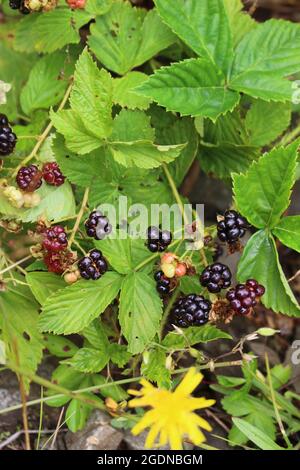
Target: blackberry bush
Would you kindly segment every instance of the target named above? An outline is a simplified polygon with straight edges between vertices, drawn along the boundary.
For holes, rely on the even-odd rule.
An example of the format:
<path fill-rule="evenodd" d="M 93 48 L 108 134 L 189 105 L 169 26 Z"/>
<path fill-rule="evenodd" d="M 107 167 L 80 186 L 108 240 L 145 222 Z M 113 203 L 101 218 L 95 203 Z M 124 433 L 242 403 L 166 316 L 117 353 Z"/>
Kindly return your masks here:
<path fill-rule="evenodd" d="M 65 408 L 61 421 L 73 432 L 82 431 L 93 409 L 98 407 L 122 437 L 148 423 L 151 431 L 146 443 L 155 449 L 160 441 L 179 451 L 187 443 L 204 448 L 196 406 L 215 402 L 212 417 L 219 417 L 224 424 L 221 437 L 240 449 L 299 449 L 299 413 L 290 366 L 268 364 L 268 357 L 256 357 L 261 349 L 253 341 L 266 343 L 267 354 L 273 347 L 276 358 L 297 361 L 297 322 L 300 317 L 299 286 L 300 221 L 298 199 L 300 114 L 299 102 L 300 36 L 296 2 L 284 2 L 284 18 L 279 19 L 281 1 L 195 0 L 0 0 L 0 383 L 5 383 L 7 372 L 16 373 L 22 400 L 13 406 L 19 433 L 0 424 L 1 448 L 41 448 L 42 428 L 36 436 L 37 420 L 30 399 Z M 55 430 L 60 412 L 43 414 L 43 425 Z M 32 396 L 33 382 L 43 386 L 44 398 Z M 211 418 L 205 435 L 220 433 L 216 422 Z M 203 374 L 206 400 L 200 399 L 200 370 Z M 51 363 L 51 380 L 38 376 Z M 268 8 L 276 3 L 276 15 Z M 59 446 L 63 434 L 54 437 Z"/>

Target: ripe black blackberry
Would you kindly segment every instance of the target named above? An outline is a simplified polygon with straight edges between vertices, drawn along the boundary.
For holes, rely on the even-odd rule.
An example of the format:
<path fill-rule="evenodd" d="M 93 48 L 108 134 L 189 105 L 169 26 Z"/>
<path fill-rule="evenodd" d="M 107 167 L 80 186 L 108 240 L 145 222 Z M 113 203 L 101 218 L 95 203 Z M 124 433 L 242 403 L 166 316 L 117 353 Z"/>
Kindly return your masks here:
<path fill-rule="evenodd" d="M 78 263 L 78 268 L 80 272 L 81 277 L 88 280 L 90 279 L 95 280 L 99 279 L 108 269 L 107 263 L 100 250 L 94 249 L 88 253 L 89 254 L 81 259 Z"/>
<path fill-rule="evenodd" d="M 1 157 L 6 156 L 12 153 L 15 147 L 17 139 L 16 135 L 13 132 L 9 124 L 9 122 L 6 115 L 2 114 L 0 114 L 0 155 Z"/>
<path fill-rule="evenodd" d="M 59 225 L 46 229 L 43 233 L 43 237 L 44 237 L 42 244 L 44 249 L 50 252 L 56 252 L 65 250 L 67 247 L 68 243 L 67 239 L 67 235 L 63 227 Z"/>
<path fill-rule="evenodd" d="M 171 244 L 172 240 L 172 236 L 171 232 L 166 230 L 162 230 L 159 228 L 154 226 L 150 226 L 147 230 L 147 240 L 146 244 L 149 250 L 154 253 L 155 252 L 162 252 Z"/>
<path fill-rule="evenodd" d="M 20 0 L 9 0 L 9 5 L 11 9 L 19 9 L 21 5 L 22 1 Z"/>
<path fill-rule="evenodd" d="M 27 192 L 33 192 L 41 186 L 42 182 L 42 174 L 36 165 L 32 164 L 26 167 L 21 167 L 17 174 L 16 179 L 17 184 L 20 189 Z"/>
<path fill-rule="evenodd" d="M 237 212 L 233 210 L 227 210 L 224 215 L 224 219 L 220 220 L 217 224 L 217 231 L 219 239 L 223 242 L 226 242 L 230 244 L 234 244 L 241 238 L 245 235 L 246 230 L 249 226 L 245 218 L 243 217 Z"/>
<path fill-rule="evenodd" d="M 48 162 L 43 165 L 42 174 L 43 177 L 47 184 L 55 186 L 59 186 L 63 184 L 65 180 L 65 178 L 63 174 L 62 174 L 58 165 L 56 162 Z"/>
<path fill-rule="evenodd" d="M 224 289 L 230 287 L 231 283 L 231 279 L 232 275 L 229 267 L 221 263 L 214 263 L 206 267 L 203 271 L 200 277 L 200 282 L 202 286 L 207 288 L 209 292 L 213 293 L 217 293 Z"/>
<path fill-rule="evenodd" d="M 212 306 L 211 302 L 200 295 L 194 294 L 189 294 L 189 295 L 178 300 L 175 304 L 173 310 L 173 315 L 175 323 L 180 327 L 197 326 L 203 325 L 208 322 L 209 318 L 209 314 Z"/>
<path fill-rule="evenodd" d="M 254 306 L 256 305 L 257 301 L 265 292 L 265 288 L 261 285 L 254 279 L 248 279 L 245 284 L 239 284 L 234 288 L 229 290 L 226 296 L 227 299 L 230 303 L 231 308 L 237 313 L 244 315 L 249 314 Z"/>
<path fill-rule="evenodd" d="M 171 279 L 167 278 L 161 270 L 154 274 L 154 279 L 155 279 L 157 283 L 156 288 L 157 290 L 162 296 L 167 295 L 170 293 L 171 287 Z"/>
<path fill-rule="evenodd" d="M 25 6 L 24 0 L 9 0 L 9 4 L 10 8 L 15 9 L 13 10 L 19 9 L 20 13 L 25 14 L 29 14 L 30 12 L 31 11 L 27 8 Z"/>
<path fill-rule="evenodd" d="M 92 237 L 97 240 L 101 240 L 105 238 L 105 236 L 111 233 L 112 227 L 107 217 L 97 210 L 90 213 L 89 217 L 85 223 L 86 232 L 88 236 Z"/>

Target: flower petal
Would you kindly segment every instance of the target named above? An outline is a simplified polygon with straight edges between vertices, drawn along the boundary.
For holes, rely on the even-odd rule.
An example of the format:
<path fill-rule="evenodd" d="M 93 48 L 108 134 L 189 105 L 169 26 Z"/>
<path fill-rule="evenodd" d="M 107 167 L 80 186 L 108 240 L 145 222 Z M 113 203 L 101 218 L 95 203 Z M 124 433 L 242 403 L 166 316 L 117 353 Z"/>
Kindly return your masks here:
<path fill-rule="evenodd" d="M 199 371 L 198 373 L 194 367 L 191 367 L 181 382 L 177 387 L 174 393 L 177 395 L 188 395 L 193 392 L 195 388 L 199 385 L 203 378 L 203 376 Z"/>

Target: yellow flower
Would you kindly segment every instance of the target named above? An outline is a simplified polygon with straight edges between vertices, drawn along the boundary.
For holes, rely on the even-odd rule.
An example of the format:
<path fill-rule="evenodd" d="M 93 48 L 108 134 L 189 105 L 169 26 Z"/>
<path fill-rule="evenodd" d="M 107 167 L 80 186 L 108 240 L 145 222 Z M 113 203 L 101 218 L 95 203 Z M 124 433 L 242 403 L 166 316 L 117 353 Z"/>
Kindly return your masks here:
<path fill-rule="evenodd" d="M 156 388 L 144 378 L 140 382 L 143 387 L 139 390 L 128 390 L 128 392 L 137 397 L 128 402 L 130 407 L 150 407 L 150 410 L 146 411 L 140 421 L 133 427 L 132 432 L 135 435 L 139 434 L 146 428 L 150 428 L 145 444 L 147 448 L 153 447 L 156 439 L 159 435 L 159 446 L 165 445 L 169 442 L 173 450 L 182 450 L 182 440 L 184 436 L 188 437 L 196 446 L 200 444 L 206 439 L 200 428 L 211 431 L 211 427 L 208 422 L 194 412 L 194 410 L 205 408 L 213 405 L 216 400 L 208 400 L 204 398 L 195 398 L 190 395 L 199 384 L 203 377 L 201 373 L 197 372 L 195 368 L 191 368 L 176 389 L 172 391 Z"/>

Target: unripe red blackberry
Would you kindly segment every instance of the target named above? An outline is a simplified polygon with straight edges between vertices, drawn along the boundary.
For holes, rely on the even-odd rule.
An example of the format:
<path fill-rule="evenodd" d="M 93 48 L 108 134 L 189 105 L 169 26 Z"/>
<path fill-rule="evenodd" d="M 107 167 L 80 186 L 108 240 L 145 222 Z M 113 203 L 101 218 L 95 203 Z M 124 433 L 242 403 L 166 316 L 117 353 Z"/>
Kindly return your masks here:
<path fill-rule="evenodd" d="M 90 279 L 95 280 L 99 279 L 107 270 L 108 268 L 106 260 L 103 256 L 100 250 L 95 249 L 90 251 L 88 255 L 80 259 L 78 263 L 78 268 L 80 272 L 81 277 L 88 280 Z"/>
<path fill-rule="evenodd" d="M 16 136 L 13 132 L 9 124 L 7 116 L 3 114 L 0 114 L 0 157 L 6 156 L 12 153 L 15 147 L 17 141 L 17 137 Z"/>
<path fill-rule="evenodd" d="M 147 230 L 147 240 L 146 244 L 149 250 L 154 253 L 155 252 L 163 252 L 169 246 L 172 241 L 172 233 L 166 230 L 162 230 L 159 228 L 154 226 L 150 226 Z"/>
<path fill-rule="evenodd" d="M 229 267 L 221 263 L 214 263 L 206 267 L 203 271 L 200 277 L 200 282 L 202 286 L 207 288 L 209 292 L 214 293 L 219 293 L 223 289 L 230 287 L 231 283 L 231 279 L 232 275 Z"/>
<path fill-rule="evenodd" d="M 33 192 L 41 186 L 42 182 L 42 174 L 36 165 L 32 164 L 26 167 L 21 167 L 17 174 L 16 179 L 17 184 L 19 188 L 26 192 Z"/>
<path fill-rule="evenodd" d="M 43 258 L 44 262 L 46 265 L 49 272 L 52 272 L 57 274 L 61 274 L 69 268 L 75 261 L 74 256 L 72 252 L 67 250 L 55 252 L 53 251 L 45 252 Z"/>
<path fill-rule="evenodd" d="M 42 175 L 47 184 L 55 186 L 59 186 L 63 184 L 65 180 L 65 178 L 61 172 L 59 167 L 57 163 L 55 162 L 48 162 L 43 165 L 42 171 Z"/>
<path fill-rule="evenodd" d="M 164 273 L 160 270 L 154 274 L 154 278 L 156 281 L 157 282 L 156 287 L 157 290 L 162 296 L 167 295 L 170 293 L 171 284 L 171 280 L 164 275 Z"/>
<path fill-rule="evenodd" d="M 66 234 L 64 229 L 62 226 L 56 225 L 58 226 L 51 227 L 45 230 L 43 234 L 44 238 L 42 244 L 44 249 L 50 252 L 51 251 L 56 252 L 65 250 L 68 244 L 67 238 L 67 234 Z"/>
<path fill-rule="evenodd" d="M 199 326 L 203 325 L 208 322 L 209 318 L 209 314 L 212 306 L 211 302 L 200 295 L 194 294 L 189 294 L 189 295 L 178 300 L 175 304 L 172 312 L 174 319 L 175 323 L 180 327 Z"/>
<path fill-rule="evenodd" d="M 66 0 L 66 3 L 71 7 L 69 8 L 76 9 L 81 9 L 85 8 L 86 2 L 86 0 Z"/>
<path fill-rule="evenodd" d="M 245 284 L 239 284 L 234 288 L 229 290 L 226 296 L 227 299 L 230 303 L 231 308 L 237 313 L 244 315 L 249 314 L 254 306 L 255 306 L 258 300 L 265 292 L 265 288 L 261 285 L 254 279 L 248 279 Z"/>
<path fill-rule="evenodd" d="M 92 237 L 97 240 L 101 240 L 105 238 L 112 231 L 112 227 L 107 217 L 100 211 L 97 210 L 90 213 L 89 217 L 85 223 L 86 232 L 88 236 Z"/>
<path fill-rule="evenodd" d="M 224 219 L 220 220 L 217 224 L 217 231 L 219 239 L 223 242 L 226 242 L 230 244 L 234 244 L 241 238 L 245 235 L 246 230 L 249 226 L 245 218 L 243 217 L 237 212 L 233 210 L 227 210 L 224 215 Z"/>

